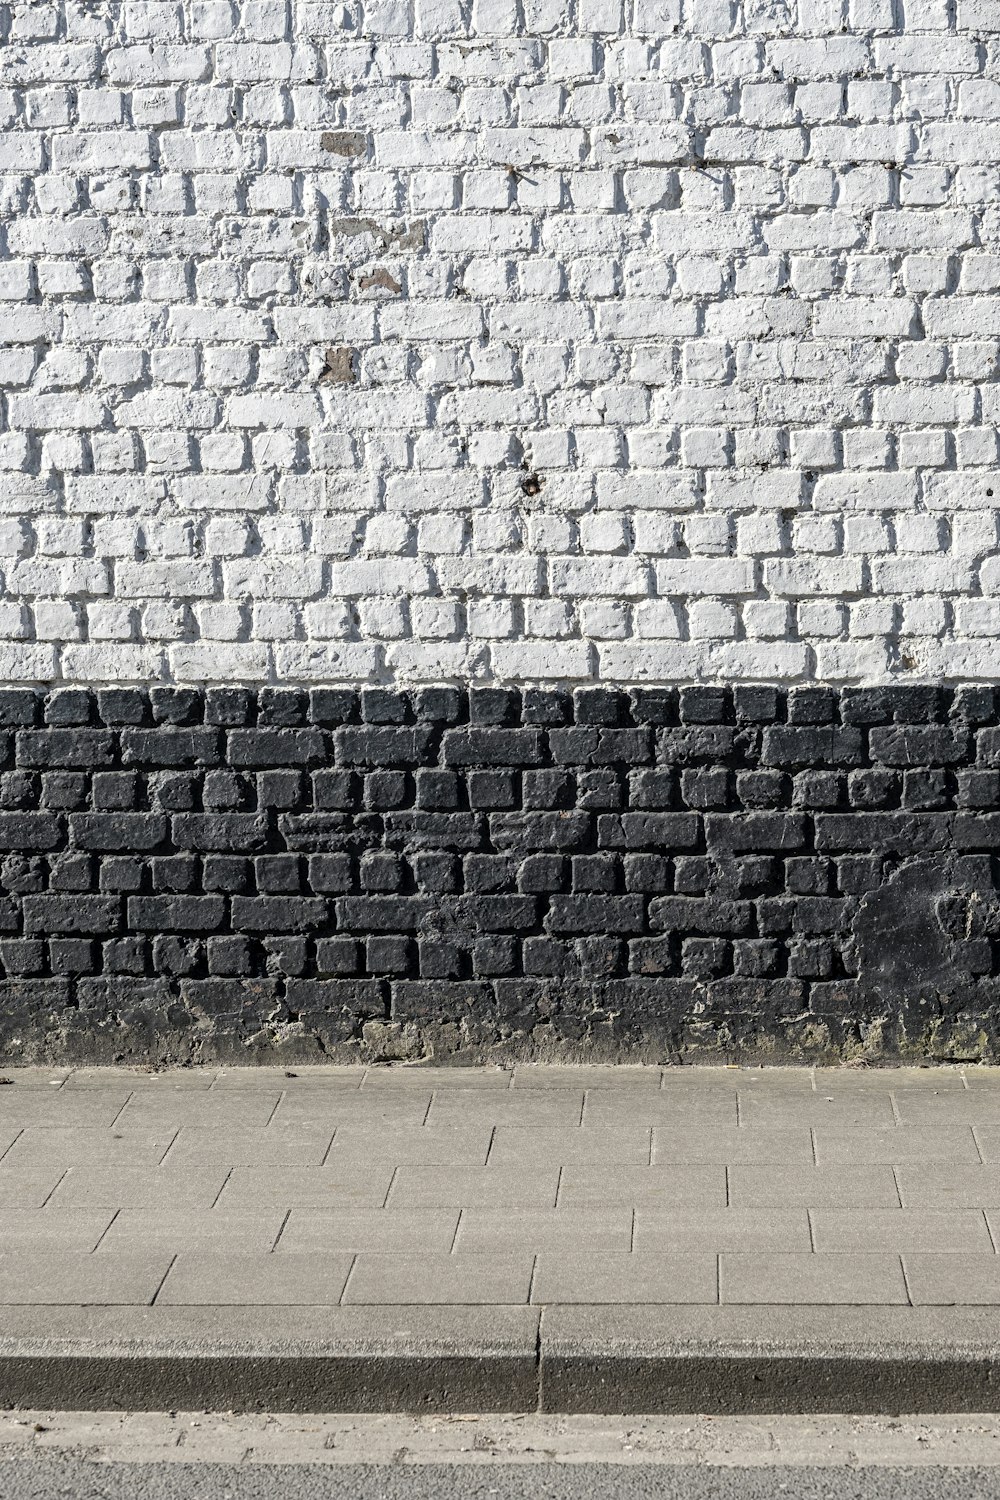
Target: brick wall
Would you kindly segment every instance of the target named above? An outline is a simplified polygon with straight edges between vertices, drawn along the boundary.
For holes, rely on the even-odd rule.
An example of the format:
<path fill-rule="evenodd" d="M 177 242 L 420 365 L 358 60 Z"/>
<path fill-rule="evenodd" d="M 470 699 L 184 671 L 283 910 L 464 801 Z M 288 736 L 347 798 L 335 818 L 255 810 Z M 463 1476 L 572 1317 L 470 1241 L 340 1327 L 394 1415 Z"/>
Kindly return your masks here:
<path fill-rule="evenodd" d="M 30 681 L 647 680 L 994 678 L 1000 609 L 995 380 L 1000 329 L 1000 50 L 995 0 L 477 0 L 72 0 L 0 5 L 0 215 L 4 221 L 0 369 L 0 677 Z"/>
<path fill-rule="evenodd" d="M 1000 976 L 1000 903 L 995 872 L 1000 806 L 1000 695 L 991 688 L 724 689 L 472 690 L 119 689 L 0 692 L 0 1055 L 17 1058 L 183 1061 L 595 1058 L 696 1060 L 998 1059 L 1000 1055 L 995 999 Z"/>

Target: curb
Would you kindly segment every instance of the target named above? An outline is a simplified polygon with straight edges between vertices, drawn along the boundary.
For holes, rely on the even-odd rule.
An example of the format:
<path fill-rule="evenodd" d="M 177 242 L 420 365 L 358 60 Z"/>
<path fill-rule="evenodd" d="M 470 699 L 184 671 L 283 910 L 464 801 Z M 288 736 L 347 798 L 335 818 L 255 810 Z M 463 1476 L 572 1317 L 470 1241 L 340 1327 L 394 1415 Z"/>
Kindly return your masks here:
<path fill-rule="evenodd" d="M 1000 1411 L 1000 1309 L 721 1308 L 605 1307 L 514 1308 L 21 1308 L 0 1312 L 0 1406 L 25 1408 L 319 1412 L 539 1412 L 574 1414 L 880 1414 Z"/>

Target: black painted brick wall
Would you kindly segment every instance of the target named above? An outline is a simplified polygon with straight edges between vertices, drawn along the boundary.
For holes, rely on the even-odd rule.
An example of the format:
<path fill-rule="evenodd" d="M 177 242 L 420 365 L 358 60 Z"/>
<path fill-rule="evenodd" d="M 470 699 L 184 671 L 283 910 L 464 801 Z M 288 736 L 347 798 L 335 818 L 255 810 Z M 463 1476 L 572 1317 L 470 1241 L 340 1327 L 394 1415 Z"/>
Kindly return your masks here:
<path fill-rule="evenodd" d="M 991 686 L 778 690 L 773 687 L 629 690 L 388 689 L 121 689 L 0 691 L 0 1046 L 7 1058 L 259 1059 L 548 1056 L 679 1058 L 990 1057 L 997 1055 L 1000 809 L 1000 700 Z"/>

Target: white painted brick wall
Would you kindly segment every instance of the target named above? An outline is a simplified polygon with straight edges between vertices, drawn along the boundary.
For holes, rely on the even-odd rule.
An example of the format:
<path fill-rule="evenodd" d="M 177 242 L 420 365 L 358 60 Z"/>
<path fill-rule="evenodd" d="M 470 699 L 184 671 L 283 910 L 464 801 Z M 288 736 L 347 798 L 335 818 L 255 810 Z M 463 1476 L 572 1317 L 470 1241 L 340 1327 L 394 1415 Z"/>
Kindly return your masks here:
<path fill-rule="evenodd" d="M 1000 0 L 286 0 L 48 0 L 0 5 L 0 678 L 310 680 L 348 678 L 860 679 L 999 676 Z"/>

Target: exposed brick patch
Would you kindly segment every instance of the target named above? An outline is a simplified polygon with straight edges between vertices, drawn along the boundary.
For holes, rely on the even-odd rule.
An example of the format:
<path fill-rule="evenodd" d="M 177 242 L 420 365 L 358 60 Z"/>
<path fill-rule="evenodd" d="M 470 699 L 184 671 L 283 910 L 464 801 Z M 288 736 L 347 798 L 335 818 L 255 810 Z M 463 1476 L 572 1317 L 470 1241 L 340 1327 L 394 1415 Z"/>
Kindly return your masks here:
<path fill-rule="evenodd" d="M 867 1057 L 994 1057 L 1000 909 L 994 877 L 1000 836 L 1000 695 L 991 688 L 781 689 L 755 685 L 646 690 L 376 689 L 121 689 L 0 692 L 0 1036 L 7 1057 L 259 1058 L 435 1056 Z"/>

